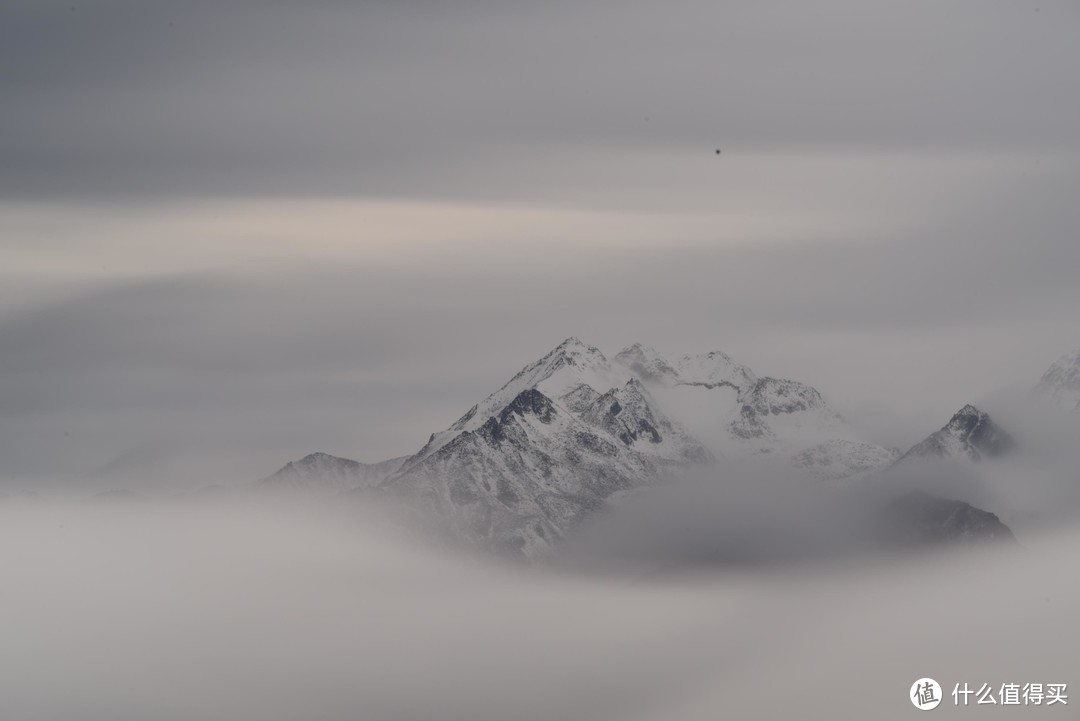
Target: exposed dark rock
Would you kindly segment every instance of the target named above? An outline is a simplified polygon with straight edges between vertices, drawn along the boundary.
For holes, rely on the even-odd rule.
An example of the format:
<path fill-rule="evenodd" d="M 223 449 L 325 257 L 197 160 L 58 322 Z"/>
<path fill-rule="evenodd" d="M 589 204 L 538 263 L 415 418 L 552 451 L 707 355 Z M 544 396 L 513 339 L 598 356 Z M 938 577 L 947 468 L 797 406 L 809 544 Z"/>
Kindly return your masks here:
<path fill-rule="evenodd" d="M 527 389 L 515 397 L 513 401 L 502 410 L 499 416 L 500 422 L 505 422 L 511 414 L 523 415 L 528 414 L 534 415 L 544 424 L 550 423 L 555 413 L 555 409 L 551 401 L 542 393 L 535 389 Z"/>
<path fill-rule="evenodd" d="M 946 499 L 921 492 L 909 492 L 893 500 L 881 510 L 879 531 L 881 539 L 890 545 L 913 546 L 934 544 L 998 540 L 1015 541 L 1012 531 L 993 513 L 976 508 L 962 501 Z"/>

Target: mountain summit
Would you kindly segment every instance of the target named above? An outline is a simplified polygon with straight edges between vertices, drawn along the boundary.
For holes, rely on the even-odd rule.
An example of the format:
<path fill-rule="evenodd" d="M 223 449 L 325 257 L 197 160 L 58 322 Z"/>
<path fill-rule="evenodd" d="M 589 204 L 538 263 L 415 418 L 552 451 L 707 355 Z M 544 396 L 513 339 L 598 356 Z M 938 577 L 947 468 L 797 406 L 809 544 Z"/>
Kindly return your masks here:
<path fill-rule="evenodd" d="M 1054 363 L 1050 367 L 1044 374 L 1035 389 L 1036 394 L 1051 399 L 1060 406 L 1073 410 L 1080 410 L 1080 350 L 1076 350 L 1063 356 Z"/>
<path fill-rule="evenodd" d="M 969 404 L 958 411 L 947 424 L 914 446 L 897 461 L 898 463 L 917 458 L 938 458 L 967 459 L 975 461 L 999 456 L 1010 450 L 1016 444 L 1011 436 L 995 424 L 988 414 Z"/>
<path fill-rule="evenodd" d="M 288 491 L 301 491 L 323 493 L 339 493 L 357 488 L 374 486 L 399 469 L 405 458 L 398 458 L 378 463 L 368 464 L 316 451 L 299 460 L 290 462 L 270 476 L 258 482 L 259 490 Z"/>
<path fill-rule="evenodd" d="M 670 363 L 656 350 L 636 342 L 625 348 L 614 357 L 614 362 L 624 366 L 644 381 L 669 385 L 680 385 L 714 387 L 727 386 L 738 389 L 756 380 L 756 376 L 748 368 L 737 363 L 724 353 L 716 351 L 694 356 L 684 356 L 674 363 Z"/>
<path fill-rule="evenodd" d="M 706 463 L 723 456 L 758 455 L 789 461 L 794 453 L 831 439 L 851 437 L 851 430 L 812 387 L 790 380 L 760 377 L 719 351 L 683 357 L 672 363 L 654 349 L 635 343 L 609 359 L 599 349 L 570 337 L 541 358 L 529 364 L 491 395 L 476 404 L 445 430 L 432 434 L 428 442 L 378 487 L 380 492 L 429 509 L 456 535 L 471 542 L 525 557 L 540 556 L 582 518 L 602 507 L 612 495 L 649 485 L 668 473 Z M 866 463 L 861 462 L 837 466 L 862 469 Z M 892 459 L 888 452 L 868 456 Z M 856 448 L 865 457 L 866 447 Z"/>

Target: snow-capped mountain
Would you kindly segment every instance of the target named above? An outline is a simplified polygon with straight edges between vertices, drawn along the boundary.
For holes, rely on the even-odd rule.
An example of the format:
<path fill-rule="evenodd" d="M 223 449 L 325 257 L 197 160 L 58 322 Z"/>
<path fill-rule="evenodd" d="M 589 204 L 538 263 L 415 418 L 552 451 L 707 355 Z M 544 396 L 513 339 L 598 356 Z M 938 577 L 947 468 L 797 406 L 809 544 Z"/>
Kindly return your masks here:
<path fill-rule="evenodd" d="M 1044 374 L 1034 390 L 1037 395 L 1050 399 L 1059 406 L 1072 410 L 1080 410 L 1080 350 L 1076 350 L 1063 356 L 1054 363 L 1050 367 Z"/>
<path fill-rule="evenodd" d="M 739 416 L 730 426 L 731 432 L 739 438 L 752 439 L 766 439 L 772 444 L 782 445 L 784 441 L 800 445 L 814 435 L 846 435 L 848 431 L 842 418 L 825 403 L 818 391 L 811 387 L 795 381 L 770 378 L 758 378 L 751 384 L 740 388 L 737 399 L 740 405 Z"/>
<path fill-rule="evenodd" d="M 737 363 L 724 353 L 716 351 L 696 356 L 684 356 L 672 365 L 655 350 L 636 342 L 621 351 L 612 359 L 615 363 L 627 368 L 644 381 L 670 386 L 679 385 L 714 387 L 726 386 L 738 389 L 753 383 L 757 378 L 750 369 Z"/>
<path fill-rule="evenodd" d="M 866 477 L 893 464 L 900 456 L 899 450 L 886 448 L 876 444 L 839 439 L 834 439 L 797 453 L 794 457 L 794 465 L 798 468 L 804 469 L 821 480 L 837 480 L 848 479 L 852 481 Z"/>
<path fill-rule="evenodd" d="M 611 494 L 648 484 L 662 475 L 665 469 L 709 461 L 711 455 L 685 428 L 662 412 L 643 383 L 624 367 L 608 362 L 600 351 L 571 337 L 537 362 L 530 364 L 496 392 L 472 408 L 448 429 L 432 435 L 428 443 L 380 487 L 385 493 L 422 503 L 467 539 L 515 554 L 538 556 L 579 519 L 600 507 Z"/>
<path fill-rule="evenodd" d="M 378 463 L 367 464 L 319 452 L 310 454 L 299 460 L 290 462 L 272 475 L 258 482 L 258 487 L 263 490 L 288 491 L 304 491 L 322 493 L 338 493 L 355 489 L 376 486 L 400 468 L 406 457 L 392 459 Z"/>
<path fill-rule="evenodd" d="M 623 385 L 596 397 L 588 406 L 581 409 L 579 418 L 588 424 L 602 429 L 619 440 L 629 448 L 652 456 L 677 462 L 689 460 L 704 461 L 709 460 L 709 454 L 702 445 L 687 434 L 686 430 L 656 409 L 653 402 L 642 382 L 633 377 Z M 564 400 L 569 401 L 595 392 L 588 385 L 577 386 L 570 399 L 563 395 Z"/>
<path fill-rule="evenodd" d="M 617 354 L 612 361 L 639 377 L 648 387 L 659 405 L 670 416 L 678 419 L 717 456 L 741 456 L 751 454 L 775 454 L 785 457 L 813 445 L 837 438 L 855 439 L 859 436 L 824 400 L 814 388 L 792 380 L 763 377 L 719 351 L 683 357 L 671 364 L 656 351 L 635 343 Z"/>
<path fill-rule="evenodd" d="M 582 517 L 602 507 L 611 494 L 648 485 L 672 469 L 707 463 L 718 456 L 767 454 L 790 461 L 790 454 L 832 439 L 852 439 L 854 434 L 813 388 L 794 381 L 760 377 L 719 351 L 670 362 L 656 351 L 636 343 L 609 360 L 597 349 L 571 337 L 540 359 L 526 366 L 500 389 L 477 404 L 445 430 L 437 433 L 378 488 L 382 492 L 431 509 L 456 533 L 472 541 L 530 557 L 540 555 Z M 836 464 L 860 468 L 866 459 L 838 459 L 846 452 L 872 454 L 868 447 L 835 446 Z"/>
<path fill-rule="evenodd" d="M 542 358 L 524 368 L 500 389 L 470 409 L 446 430 L 433 434 L 426 445 L 415 455 L 407 460 L 405 466 L 411 466 L 435 452 L 464 432 L 474 432 L 513 401 L 523 391 L 535 389 L 549 399 L 560 398 L 575 391 L 582 392 L 579 387 L 584 385 L 597 392 L 597 397 L 602 392 L 622 385 L 631 379 L 632 375 L 621 368 L 613 368 L 599 350 L 583 343 L 575 338 L 569 338 Z"/>
<path fill-rule="evenodd" d="M 967 459 L 974 461 L 1001 456 L 1014 447 L 1015 443 L 1012 437 L 995 424 L 988 414 L 969 404 L 965 406 L 953 416 L 947 424 L 907 451 L 896 463 L 918 459 L 943 458 L 960 460 Z"/>

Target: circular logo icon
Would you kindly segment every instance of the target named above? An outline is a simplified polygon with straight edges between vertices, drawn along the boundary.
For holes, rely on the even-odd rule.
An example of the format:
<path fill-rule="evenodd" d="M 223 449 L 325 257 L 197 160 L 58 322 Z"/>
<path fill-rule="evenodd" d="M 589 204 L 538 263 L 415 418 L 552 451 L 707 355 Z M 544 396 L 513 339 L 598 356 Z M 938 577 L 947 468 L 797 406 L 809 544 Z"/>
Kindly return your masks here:
<path fill-rule="evenodd" d="M 921 710 L 931 710 L 937 707 L 940 703 L 942 699 L 942 692 L 941 687 L 934 679 L 928 678 L 921 678 L 912 685 L 909 694 L 909 698 L 915 707 Z"/>

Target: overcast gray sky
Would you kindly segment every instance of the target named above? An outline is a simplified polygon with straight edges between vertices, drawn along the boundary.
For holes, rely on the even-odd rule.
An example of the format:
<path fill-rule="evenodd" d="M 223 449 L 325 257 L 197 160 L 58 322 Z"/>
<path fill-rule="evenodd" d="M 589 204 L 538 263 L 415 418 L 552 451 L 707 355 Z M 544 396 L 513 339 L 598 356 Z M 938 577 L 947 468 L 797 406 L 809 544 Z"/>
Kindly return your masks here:
<path fill-rule="evenodd" d="M 1071 0 L 908 2 L 503 2 L 157 2 L 10 0 L 0 7 L 0 471 L 7 482 L 209 483 L 264 476 L 289 459 L 317 449 L 370 461 L 411 452 L 525 364 L 572 334 L 611 352 L 637 339 L 674 354 L 720 348 L 764 374 L 802 379 L 886 443 L 911 443 L 943 423 L 955 409 L 1005 384 L 1030 384 L 1060 354 L 1080 345 L 1080 6 Z"/>

